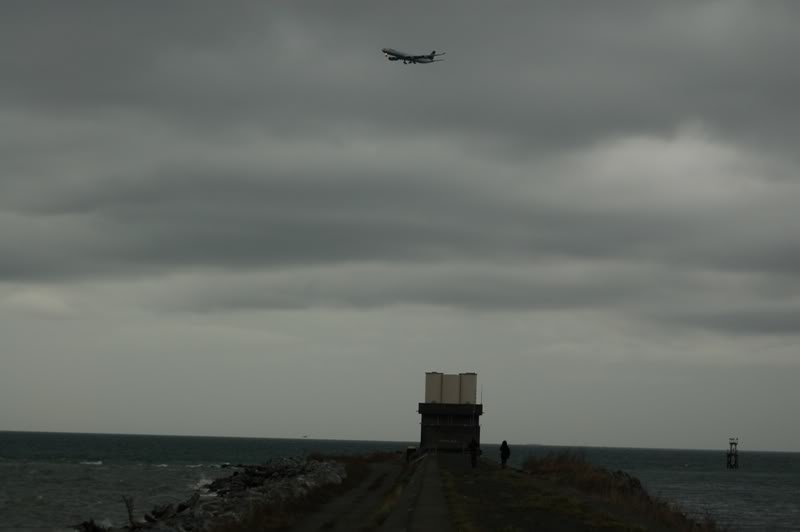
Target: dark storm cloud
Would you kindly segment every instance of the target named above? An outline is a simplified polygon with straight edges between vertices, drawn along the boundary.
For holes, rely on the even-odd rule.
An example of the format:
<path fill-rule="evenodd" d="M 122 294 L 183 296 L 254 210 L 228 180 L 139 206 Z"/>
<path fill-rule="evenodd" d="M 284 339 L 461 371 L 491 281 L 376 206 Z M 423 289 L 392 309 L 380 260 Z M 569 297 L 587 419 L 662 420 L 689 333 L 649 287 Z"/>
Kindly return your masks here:
<path fill-rule="evenodd" d="M 790 154 L 799 135 L 795 99 L 800 78 L 791 56 L 800 43 L 791 21 L 800 10 L 794 3 L 679 2 L 654 6 L 636 2 L 596 5 L 562 2 L 546 5 L 420 4 L 426 14 L 380 6 L 219 5 L 218 4 L 4 4 L 0 21 L 1 113 L 10 127 L 2 132 L 0 188 L 0 276 L 6 280 L 67 279 L 157 274 L 190 268 L 249 270 L 370 263 L 405 264 L 492 260 L 535 269 L 548 260 L 611 260 L 632 264 L 658 263 L 685 273 L 698 269 L 781 274 L 790 284 L 800 270 L 797 246 L 786 230 L 792 225 L 797 171 Z M 566 305 L 627 302 L 630 290 L 652 293 L 636 282 L 629 289 L 587 271 L 588 281 L 532 290 L 525 280 L 506 281 L 500 273 L 481 273 L 482 291 L 470 290 L 478 281 L 462 274 L 445 282 L 429 276 L 382 291 L 378 285 L 329 296 L 344 305 L 367 306 L 405 302 L 488 308 L 558 306 L 558 290 Z M 383 46 L 448 50 L 444 64 L 411 67 L 385 62 L 378 50 Z M 779 181 L 789 188 L 778 194 L 736 192 L 738 187 Z M 711 140 L 681 133 L 685 123 L 699 123 Z M 280 297 L 301 307 L 315 304 L 291 292 Z M 614 144 L 624 138 L 652 139 L 642 144 Z M 661 271 L 651 284 L 675 282 Z M 216 294 L 228 307 L 243 299 Z"/>
<path fill-rule="evenodd" d="M 605 257 L 637 253 L 637 249 L 646 249 L 653 238 L 674 238 L 686 229 L 685 221 L 655 217 L 642 221 L 614 213 L 568 212 L 550 207 L 516 203 L 504 197 L 492 197 L 475 188 L 437 184 L 424 177 L 399 176 L 389 182 L 326 175 L 302 184 L 290 178 L 262 179 L 259 174 L 218 177 L 201 169 L 181 174 L 119 182 L 110 187 L 90 186 L 64 191 L 47 203 L 30 206 L 22 213 L 6 215 L 4 227 L 9 236 L 0 243 L 5 261 L 1 269 L 7 277 L 82 277 L 100 274 L 125 274 L 149 267 L 177 267 L 190 264 L 250 268 L 366 261 L 432 261 L 458 258 L 475 260 L 487 256 L 523 259 L 554 256 Z"/>
<path fill-rule="evenodd" d="M 785 144 L 798 135 L 795 96 L 800 88 L 800 73 L 791 65 L 800 40 L 792 24 L 800 10 L 794 3 L 680 2 L 658 5 L 622 2 L 592 6 L 571 3 L 418 5 L 399 10 L 390 7 L 317 7 L 267 4 L 233 7 L 208 4 L 120 4 L 29 7 L 18 3 L 4 8 L 2 33 L 4 84 L 1 94 L 7 104 L 51 109 L 61 113 L 120 108 L 205 127 L 234 127 L 245 122 L 278 132 L 307 135 L 353 125 L 411 135 L 423 130 L 479 139 L 484 144 L 515 155 L 583 143 L 611 134 L 664 133 L 686 120 L 702 120 L 720 133 L 757 142 Z M 378 49 L 385 46 L 450 48 L 446 64 L 413 69 L 383 62 Z"/>
<path fill-rule="evenodd" d="M 566 268 L 551 261 L 538 268 L 499 268 L 495 265 L 479 263 L 467 266 L 459 262 L 446 262 L 435 265 L 392 265 L 384 263 L 374 263 L 364 266 L 344 266 L 322 270 L 318 268 L 306 268 L 287 273 L 235 275 L 217 279 L 210 284 L 204 276 L 195 276 L 176 283 L 176 290 L 159 300 L 163 308 L 208 312 L 235 309 L 304 309 L 319 307 L 368 309 L 398 305 L 431 305 L 481 311 L 553 310 L 576 308 L 601 308 L 606 305 L 617 305 L 642 298 L 643 291 L 651 294 L 660 292 L 659 287 L 653 287 L 646 276 L 632 268 L 599 265 L 596 269 L 580 268 Z"/>
<path fill-rule="evenodd" d="M 413 415 L 422 370 L 478 371 L 497 413 L 486 437 L 547 443 L 712 448 L 734 432 L 751 448 L 797 449 L 797 428 L 786 426 L 798 401 L 793 381 L 800 310 L 800 252 L 796 211 L 800 200 L 800 72 L 795 55 L 800 48 L 800 2 L 741 0 L 486 2 L 160 2 L 8 0 L 0 9 L 0 429 L 283 436 L 312 433 L 317 437 L 407 440 L 419 424 Z M 387 46 L 411 52 L 447 51 L 441 64 L 409 66 L 386 61 L 379 50 Z M 297 396 L 289 408 L 272 409 L 269 427 L 252 428 L 264 405 L 282 404 Z M 350 414 L 332 417 L 319 409 L 320 400 Z M 731 410 L 744 386 L 751 392 L 744 409 Z M 535 431 L 510 421 L 534 416 Z"/>
<path fill-rule="evenodd" d="M 796 305 L 789 307 L 785 306 L 781 308 L 754 308 L 726 310 L 722 309 L 715 313 L 709 313 L 699 314 L 690 312 L 680 317 L 678 321 L 683 325 L 700 329 L 705 329 L 729 334 L 746 336 L 755 335 L 800 335 L 800 308 Z"/>

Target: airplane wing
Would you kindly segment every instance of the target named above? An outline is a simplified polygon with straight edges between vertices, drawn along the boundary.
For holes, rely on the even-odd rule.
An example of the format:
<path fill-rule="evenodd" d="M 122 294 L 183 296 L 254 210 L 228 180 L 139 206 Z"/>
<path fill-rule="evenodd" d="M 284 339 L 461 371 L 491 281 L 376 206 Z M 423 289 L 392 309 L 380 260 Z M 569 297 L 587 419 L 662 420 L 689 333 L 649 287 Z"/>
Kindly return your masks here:
<path fill-rule="evenodd" d="M 432 60 L 434 59 L 432 58 L 439 56 L 444 55 L 447 53 L 445 52 L 438 53 L 434 50 L 429 54 L 415 55 L 407 57 L 410 59 L 417 60 L 425 59 Z"/>

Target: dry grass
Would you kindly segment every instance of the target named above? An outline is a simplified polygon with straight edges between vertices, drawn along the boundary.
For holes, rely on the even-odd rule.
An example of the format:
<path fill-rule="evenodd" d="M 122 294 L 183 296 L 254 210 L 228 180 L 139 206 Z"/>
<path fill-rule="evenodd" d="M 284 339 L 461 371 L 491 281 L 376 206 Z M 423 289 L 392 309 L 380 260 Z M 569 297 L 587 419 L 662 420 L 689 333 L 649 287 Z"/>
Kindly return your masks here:
<path fill-rule="evenodd" d="M 538 477 L 544 477 L 592 496 L 597 500 L 606 501 L 615 507 L 624 508 L 627 515 L 640 517 L 671 530 L 714 532 L 722 530 L 709 516 L 702 523 L 692 519 L 676 506 L 652 496 L 646 491 L 639 480 L 622 471 L 612 472 L 589 463 L 583 454 L 568 450 L 555 453 L 550 453 L 542 457 L 531 457 L 523 465 L 523 470 Z"/>
<path fill-rule="evenodd" d="M 523 470 L 533 474 L 557 477 L 561 482 L 574 486 L 585 492 L 595 493 L 604 495 L 619 494 L 647 494 L 638 480 L 620 471 L 613 473 L 590 464 L 582 453 L 567 450 L 556 453 L 550 453 L 542 457 L 530 457 L 523 465 Z"/>

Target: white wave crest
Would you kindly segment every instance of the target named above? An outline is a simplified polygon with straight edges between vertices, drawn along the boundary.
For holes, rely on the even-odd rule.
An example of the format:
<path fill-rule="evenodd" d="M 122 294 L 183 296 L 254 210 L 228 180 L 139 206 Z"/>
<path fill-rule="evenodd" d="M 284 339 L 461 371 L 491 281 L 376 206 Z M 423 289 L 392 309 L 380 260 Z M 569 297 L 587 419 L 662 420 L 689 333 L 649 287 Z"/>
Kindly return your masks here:
<path fill-rule="evenodd" d="M 80 464 L 85 465 L 103 465 L 103 461 L 102 460 L 98 460 L 96 461 L 81 461 Z"/>
<path fill-rule="evenodd" d="M 204 476 L 199 479 L 199 480 L 192 484 L 189 484 L 189 488 L 193 490 L 206 490 L 208 486 L 213 480 L 208 478 Z"/>

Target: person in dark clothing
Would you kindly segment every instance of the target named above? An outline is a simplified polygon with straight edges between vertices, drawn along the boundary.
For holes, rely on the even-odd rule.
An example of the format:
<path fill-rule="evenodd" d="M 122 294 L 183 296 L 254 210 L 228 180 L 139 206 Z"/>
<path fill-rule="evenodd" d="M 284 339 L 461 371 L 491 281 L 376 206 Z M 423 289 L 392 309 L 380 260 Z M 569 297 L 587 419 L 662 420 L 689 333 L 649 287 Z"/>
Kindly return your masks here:
<path fill-rule="evenodd" d="M 510 456 L 510 449 L 505 439 L 500 446 L 501 462 L 503 468 L 505 469 L 507 461 Z"/>
<path fill-rule="evenodd" d="M 468 451 L 469 449 L 472 468 L 475 468 L 477 465 L 477 459 L 480 452 L 479 445 L 474 436 L 468 446 Z"/>

